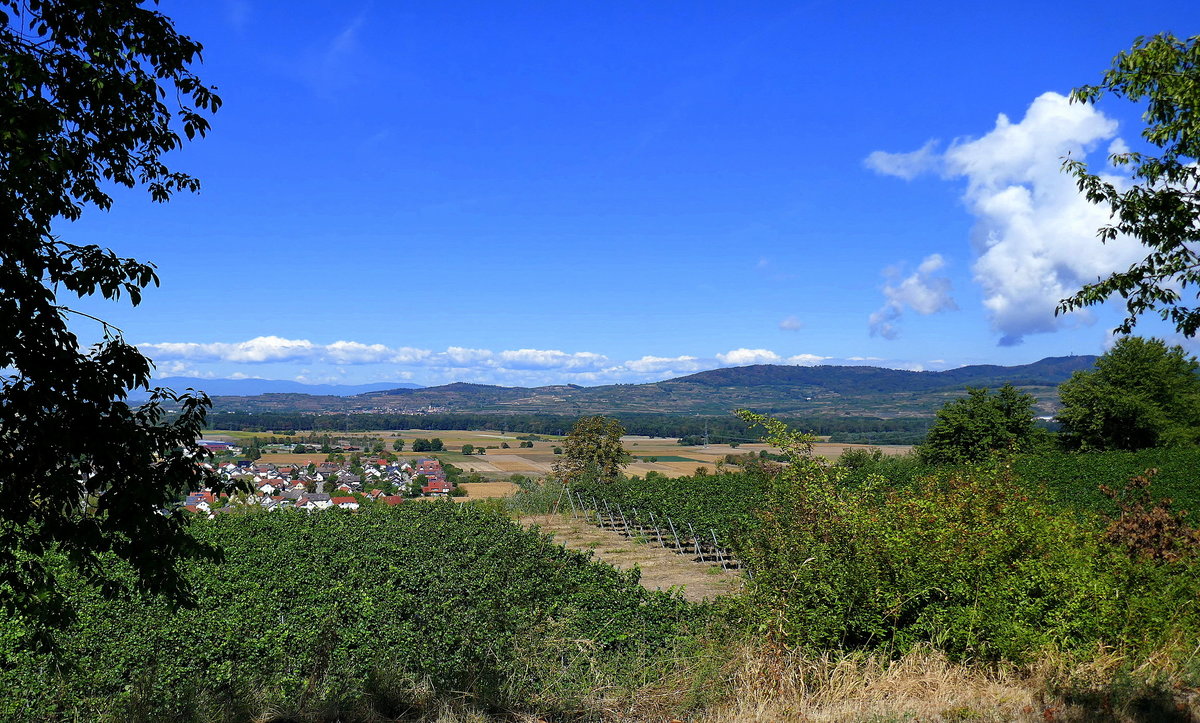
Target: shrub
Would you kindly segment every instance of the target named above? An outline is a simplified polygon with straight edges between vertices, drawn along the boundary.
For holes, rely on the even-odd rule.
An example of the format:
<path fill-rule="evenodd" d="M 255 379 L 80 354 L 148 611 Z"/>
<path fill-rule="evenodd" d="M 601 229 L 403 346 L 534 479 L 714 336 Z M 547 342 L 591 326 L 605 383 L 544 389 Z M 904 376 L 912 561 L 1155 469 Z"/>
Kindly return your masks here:
<path fill-rule="evenodd" d="M 1145 649 L 1150 639 L 1197 637 L 1196 572 L 1183 562 L 1171 565 L 1142 563 L 1101 539 L 1101 522 L 1093 516 L 1053 514 L 1043 494 L 1023 487 L 1004 469 L 981 467 L 944 471 L 897 489 L 878 477 L 855 486 L 842 484 L 843 469 L 806 455 L 805 439 L 773 427 L 770 442 L 787 450 L 791 463 L 768 484 L 759 524 L 743 541 L 742 557 L 754 573 L 743 615 L 782 645 L 809 648 L 886 648 L 898 653 L 929 642 L 953 655 L 1022 661 L 1049 647 L 1081 651 L 1103 643 Z"/>

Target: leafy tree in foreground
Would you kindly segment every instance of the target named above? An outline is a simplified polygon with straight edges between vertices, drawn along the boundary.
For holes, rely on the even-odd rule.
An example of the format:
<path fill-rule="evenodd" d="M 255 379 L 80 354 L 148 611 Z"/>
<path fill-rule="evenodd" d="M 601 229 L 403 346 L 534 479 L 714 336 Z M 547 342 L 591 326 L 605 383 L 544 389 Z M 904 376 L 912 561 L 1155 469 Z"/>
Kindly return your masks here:
<path fill-rule="evenodd" d="M 592 479 L 605 482 L 617 479 L 631 457 L 622 447 L 620 439 L 626 431 L 616 419 L 600 416 L 581 417 L 575 424 L 562 445 L 562 457 L 553 464 L 554 473 L 567 484 L 583 479 Z"/>
<path fill-rule="evenodd" d="M 1180 346 L 1168 347 L 1162 340 L 1126 337 L 1117 341 L 1114 347 L 1096 361 L 1094 370 L 1077 372 L 1060 386 L 1060 396 L 1064 407 L 1059 414 L 1063 440 L 1071 447 L 1088 450 L 1134 450 L 1157 446 L 1200 443 L 1200 365 L 1194 357 L 1189 357 Z"/>
<path fill-rule="evenodd" d="M 968 396 L 945 403 L 919 452 L 922 461 L 932 464 L 964 464 L 982 461 L 999 452 L 1016 452 L 1029 450 L 1039 439 L 1040 433 L 1033 421 L 1035 397 L 1021 392 L 1011 385 L 1005 385 L 994 395 L 986 388 L 968 388 Z"/>
<path fill-rule="evenodd" d="M 1117 55 L 1100 85 L 1079 87 L 1072 92 L 1072 100 L 1093 104 L 1106 94 L 1148 104 L 1142 117 L 1147 125 L 1141 136 L 1159 151 L 1157 155 L 1132 151 L 1114 154 L 1108 159 L 1116 168 L 1127 168 L 1134 183 L 1124 191 L 1107 176 L 1091 172 L 1084 161 L 1068 158 L 1063 169 L 1076 177 L 1080 189 L 1092 203 L 1110 205 L 1113 222 L 1098 231 L 1104 243 L 1124 234 L 1136 239 L 1149 249 L 1146 257 L 1126 270 L 1084 286 L 1079 292 L 1060 302 L 1057 312 L 1063 313 L 1100 303 L 1118 293 L 1125 301 L 1128 315 L 1117 330 L 1128 335 L 1141 314 L 1154 309 L 1186 336 L 1194 336 L 1200 327 L 1200 307 L 1183 305 L 1184 296 L 1192 296 L 1200 281 L 1200 167 L 1196 164 L 1200 156 L 1200 35 L 1183 41 L 1168 33 L 1137 39 L 1130 50 Z"/>
<path fill-rule="evenodd" d="M 4 238 L 0 261 L 0 605 L 45 629 L 69 621 L 72 612 L 43 556 L 56 546 L 85 577 L 117 587 L 108 552 L 132 566 L 134 587 L 187 603 L 193 598 L 176 565 L 182 557 L 217 554 L 213 547 L 192 540 L 180 515 L 159 512 L 182 491 L 207 481 L 195 460 L 205 453 L 195 444 L 209 405 L 206 395 L 154 390 L 149 403 L 135 409 L 125 402 L 129 389 L 148 388 L 152 363 L 103 321 L 104 341 L 84 350 L 67 323 L 73 312 L 62 299 L 94 295 L 140 303 L 142 289 L 158 282 L 153 265 L 123 258 L 100 246 L 70 243 L 52 232 L 55 222 L 78 220 L 87 206 L 109 209 L 111 185 L 147 188 L 153 201 L 166 201 L 177 190 L 197 191 L 198 180 L 165 167 L 160 156 L 182 145 L 179 131 L 191 138 L 209 129 L 204 114 L 215 110 L 221 101 L 189 70 L 202 46 L 176 32 L 169 18 L 135 0 L 0 0 L 0 229 Z M 182 412 L 174 422 L 166 422 L 161 402 L 182 401 Z"/>

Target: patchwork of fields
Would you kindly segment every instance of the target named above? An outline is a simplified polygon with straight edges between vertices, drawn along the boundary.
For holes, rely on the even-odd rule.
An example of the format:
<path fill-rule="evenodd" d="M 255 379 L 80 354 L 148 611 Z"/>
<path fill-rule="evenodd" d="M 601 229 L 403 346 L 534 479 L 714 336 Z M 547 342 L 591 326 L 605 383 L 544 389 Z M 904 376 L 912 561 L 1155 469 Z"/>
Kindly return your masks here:
<path fill-rule="evenodd" d="M 383 438 L 389 450 L 393 440 L 402 438 L 408 445 L 402 457 L 426 456 L 410 452 L 412 440 L 438 438 L 442 440 L 447 450 L 433 455 L 462 469 L 498 479 L 513 475 L 542 476 L 549 473 L 556 458 L 554 448 L 561 445 L 561 437 L 540 435 L 531 448 L 520 448 L 522 434 L 492 430 L 441 430 L 408 429 L 339 433 L 337 438 L 352 439 L 358 437 Z M 670 477 L 692 475 L 699 466 L 714 470 L 716 464 L 730 454 L 756 454 L 763 450 L 778 454 L 778 449 L 765 444 L 745 443 L 735 447 L 728 444 L 713 444 L 706 447 L 679 446 L 677 438 L 656 438 L 630 435 L 622 438 L 624 447 L 634 459 L 626 468 L 626 474 L 641 476 L 653 471 Z M 304 464 L 321 461 L 323 457 L 317 453 L 303 454 L 263 454 L 262 461 L 280 464 Z M 814 454 L 835 460 L 845 449 L 870 447 L 870 445 L 818 442 L 814 447 Z M 234 442 L 245 441 L 255 433 L 214 431 L 207 434 L 209 438 Z M 462 455 L 459 451 L 465 443 L 487 449 L 484 455 Z M 904 454 L 912 449 L 906 445 L 878 446 L 887 454 Z M 501 443 L 508 443 L 509 449 L 500 448 Z M 271 435 L 267 432 L 256 434 L 260 437 Z"/>

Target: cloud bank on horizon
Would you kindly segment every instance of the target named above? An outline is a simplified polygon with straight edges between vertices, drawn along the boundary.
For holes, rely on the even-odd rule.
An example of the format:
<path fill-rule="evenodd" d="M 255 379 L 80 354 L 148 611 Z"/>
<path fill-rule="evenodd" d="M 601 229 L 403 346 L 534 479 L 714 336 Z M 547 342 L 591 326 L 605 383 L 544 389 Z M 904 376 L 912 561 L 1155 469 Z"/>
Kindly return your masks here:
<path fill-rule="evenodd" d="M 443 351 L 347 341 L 320 344 L 304 339 L 290 339 L 277 336 L 263 336 L 240 342 L 178 342 L 138 343 L 138 348 L 156 361 L 158 376 L 178 376 L 243 378 L 260 374 L 246 374 L 246 370 L 286 376 L 302 382 L 341 382 L 347 367 L 368 367 L 379 379 L 414 380 L 426 383 L 461 381 L 508 384 L 546 384 L 567 381 L 586 384 L 647 381 L 681 376 L 713 368 L 765 364 L 805 366 L 832 363 L 888 365 L 884 359 L 860 357 L 841 359 L 809 353 L 785 355 L 763 348 L 738 348 L 705 357 L 689 355 L 669 356 L 646 355 L 636 359 L 614 360 L 601 353 L 535 349 L 500 350 L 449 347 Z M 902 362 L 890 365 L 917 371 L 925 365 Z M 306 365 L 300 375 L 288 373 L 286 366 Z"/>
<path fill-rule="evenodd" d="M 1017 123 L 1000 113 L 993 129 L 983 137 L 956 139 L 941 153 L 934 139 L 915 151 L 896 154 L 877 150 L 866 157 L 864 165 L 880 174 L 908 180 L 933 172 L 948 180 L 966 179 L 962 200 L 976 221 L 970 237 L 973 280 L 980 286 L 989 321 L 1002 346 L 1019 345 L 1027 335 L 1053 332 L 1067 326 L 1091 321 L 1086 311 L 1055 317 L 1057 303 L 1088 282 L 1128 266 L 1145 254 L 1137 241 L 1123 237 L 1101 245 L 1096 231 L 1110 221 L 1107 208 L 1089 203 L 1078 191 L 1073 177 L 1061 171 L 1064 156 L 1083 157 L 1107 143 L 1108 154 L 1125 151 L 1126 145 L 1117 135 L 1117 122 L 1090 105 L 1074 103 L 1064 96 L 1050 91 L 1037 97 Z M 899 333 L 897 322 L 906 309 L 919 314 L 932 314 L 957 308 L 949 294 L 949 281 L 930 275 L 943 266 L 940 254 L 925 258 L 915 274 L 884 287 L 885 305 L 867 320 L 872 334 L 894 339 Z"/>

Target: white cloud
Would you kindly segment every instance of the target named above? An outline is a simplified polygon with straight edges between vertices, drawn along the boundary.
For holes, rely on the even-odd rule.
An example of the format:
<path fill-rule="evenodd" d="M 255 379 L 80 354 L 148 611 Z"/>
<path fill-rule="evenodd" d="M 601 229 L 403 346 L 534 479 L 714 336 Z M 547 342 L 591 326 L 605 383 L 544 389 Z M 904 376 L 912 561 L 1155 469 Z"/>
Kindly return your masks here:
<path fill-rule="evenodd" d="M 1053 316 L 1054 307 L 1083 284 L 1127 266 L 1141 256 L 1140 246 L 1129 238 L 1100 244 L 1095 231 L 1110 221 L 1107 209 L 1090 203 L 1080 194 L 1073 179 L 1061 171 L 1061 158 L 1070 153 L 1076 156 L 1115 136 L 1117 124 L 1090 105 L 1072 104 L 1062 95 L 1048 93 L 1036 98 L 1021 122 L 1014 124 L 1001 114 L 993 131 L 977 140 L 957 144 L 947 152 L 947 165 L 950 175 L 967 177 L 968 185 L 964 199 L 978 221 L 972 235 L 977 258 L 972 271 L 985 293 L 984 303 L 1004 346 L 1019 343 L 1026 334 L 1056 331 L 1066 320 Z"/>
<path fill-rule="evenodd" d="M 723 366 L 741 366 L 757 364 L 774 364 L 811 365 L 820 363 L 832 357 L 828 357 L 805 353 L 792 356 L 786 358 L 773 351 L 765 349 L 759 349 L 739 348 L 715 355 L 718 362 Z"/>
<path fill-rule="evenodd" d="M 785 318 L 779 324 L 779 329 L 787 331 L 797 331 L 804 327 L 803 322 L 796 316 L 792 315 Z"/>
<path fill-rule="evenodd" d="M 787 364 L 808 366 L 818 364 L 831 358 L 831 357 L 822 356 L 811 354 L 799 354 L 787 358 Z"/>
<path fill-rule="evenodd" d="M 604 355 L 588 352 L 569 353 L 557 350 L 519 349 L 500 352 L 497 356 L 497 364 L 501 367 L 508 369 L 540 370 L 553 369 L 581 370 L 594 371 L 601 369 L 608 360 Z"/>
<path fill-rule="evenodd" d="M 326 346 L 324 352 L 327 359 L 333 363 L 346 364 L 377 363 L 388 360 L 393 356 L 393 350 L 382 344 L 363 344 L 358 342 L 344 341 L 338 341 Z"/>
<path fill-rule="evenodd" d="M 433 384 L 454 381 L 530 386 L 545 384 L 634 382 L 677 377 L 723 366 L 738 366 L 761 363 L 803 365 L 826 363 L 830 357 L 807 353 L 784 356 L 767 349 L 738 348 L 709 358 L 691 355 L 665 356 L 647 355 L 627 360 L 614 360 L 597 352 L 526 348 L 497 351 L 453 345 L 442 351 L 342 340 L 327 344 L 265 336 L 242 342 L 187 343 L 179 342 L 139 344 L 140 349 L 158 359 L 159 375 L 185 373 L 189 376 L 231 378 L 288 378 L 311 381 L 355 378 L 365 381 L 401 379 Z"/>
<path fill-rule="evenodd" d="M 388 361 L 395 363 L 406 364 L 416 364 L 423 363 L 434 357 L 434 353 L 430 350 L 408 347 L 401 347 L 393 350 L 391 355 Z"/>
<path fill-rule="evenodd" d="M 307 340 L 291 340 L 275 336 L 262 336 L 244 342 L 234 343 L 174 343 L 138 344 L 139 348 L 153 358 L 170 359 L 183 359 L 195 361 L 224 361 L 256 363 L 297 360 L 311 357 L 317 347 Z"/>
<path fill-rule="evenodd" d="M 622 368 L 636 373 L 645 374 L 667 372 L 694 372 L 703 369 L 697 357 L 683 355 L 685 356 L 671 357 L 643 356 L 642 358 L 625 362 Z"/>
<path fill-rule="evenodd" d="M 910 180 L 926 172 L 934 170 L 941 164 L 941 155 L 935 151 L 938 144 L 937 140 L 930 140 L 918 150 L 905 153 L 891 153 L 877 150 L 868 155 L 864 162 L 866 167 L 883 175 L 888 175 Z"/>
<path fill-rule="evenodd" d="M 159 362 L 181 360 L 197 362 L 268 363 L 307 361 L 337 364 L 367 364 L 387 362 L 416 363 L 429 358 L 433 353 L 427 350 L 403 347 L 397 349 L 381 344 L 366 344 L 350 341 L 337 341 L 327 345 L 320 345 L 307 340 L 295 340 L 274 336 L 262 336 L 242 342 L 186 343 L 169 342 L 161 343 L 142 343 L 137 346 L 146 354 Z"/>
<path fill-rule="evenodd" d="M 187 362 L 183 361 L 166 361 L 155 365 L 155 372 L 154 376 L 158 377 L 171 376 L 194 377 L 204 378 L 205 376 L 212 377 L 211 372 L 206 373 L 197 369 Z"/>
<path fill-rule="evenodd" d="M 494 355 L 490 350 L 459 347 L 449 347 L 444 354 L 450 360 L 459 366 L 471 366 L 491 359 Z"/>
<path fill-rule="evenodd" d="M 881 308 L 870 315 L 868 322 L 871 335 L 893 340 L 899 335 L 898 323 L 906 309 L 921 315 L 928 315 L 944 311 L 956 310 L 957 306 L 950 295 L 951 283 L 949 278 L 933 276 L 946 265 L 941 254 L 932 254 L 922 261 L 915 272 L 897 282 L 886 284 L 882 290 L 887 301 Z M 883 275 L 895 278 L 901 274 L 896 266 L 888 266 Z"/>
<path fill-rule="evenodd" d="M 1079 192 L 1073 178 L 1060 170 L 1064 156 L 1085 157 L 1087 153 L 1104 145 L 1110 153 L 1127 151 L 1127 145 L 1117 136 L 1117 123 L 1090 105 L 1073 103 L 1058 93 L 1044 93 L 1032 102 L 1023 118 L 1015 123 L 1002 113 L 989 133 L 979 138 L 957 140 L 941 157 L 941 171 L 946 178 L 965 178 L 966 184 L 963 200 L 976 219 L 971 240 L 976 257 L 971 271 L 984 293 L 984 306 L 1002 345 L 1018 344 L 1028 334 L 1051 332 L 1088 317 L 1081 313 L 1059 318 L 1053 314 L 1058 302 L 1089 282 L 1125 267 L 1142 257 L 1144 250 L 1134 241 L 1122 237 L 1103 245 L 1097 240 L 1096 230 L 1110 222 L 1107 208 L 1089 203 Z M 892 311 L 886 307 L 872 317 L 872 326 L 882 336 L 896 333 Z"/>
<path fill-rule="evenodd" d="M 740 366 L 756 364 L 776 364 L 781 362 L 782 358 L 774 352 L 766 349 L 756 349 L 741 348 L 722 353 L 716 354 L 716 358 L 725 366 Z"/>
<path fill-rule="evenodd" d="M 160 368 L 167 369 L 186 362 L 214 362 L 259 364 L 286 362 L 323 363 L 339 366 L 389 363 L 425 367 L 466 369 L 477 368 L 523 370 L 599 371 L 609 365 L 609 359 L 603 355 L 591 352 L 566 352 L 558 350 L 523 349 L 494 352 L 490 350 L 452 346 L 441 352 L 412 347 L 391 347 L 378 343 L 371 344 L 341 340 L 325 345 L 316 344 L 308 340 L 295 340 L 274 336 L 263 336 L 242 342 L 187 343 L 171 342 L 138 344 L 141 351 L 159 361 Z"/>

